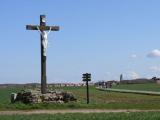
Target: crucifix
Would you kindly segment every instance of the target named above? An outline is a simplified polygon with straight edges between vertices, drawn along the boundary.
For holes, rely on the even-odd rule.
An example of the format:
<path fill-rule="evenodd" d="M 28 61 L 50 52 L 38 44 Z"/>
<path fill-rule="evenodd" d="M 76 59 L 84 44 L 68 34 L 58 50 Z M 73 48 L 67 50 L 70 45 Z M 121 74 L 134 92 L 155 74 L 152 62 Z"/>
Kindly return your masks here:
<path fill-rule="evenodd" d="M 59 26 L 46 26 L 46 16 L 44 15 L 40 15 L 40 25 L 26 25 L 26 29 L 29 30 L 38 30 L 40 34 L 41 46 L 41 92 L 42 94 L 46 94 L 47 90 L 47 83 L 46 68 L 46 52 L 48 44 L 48 40 L 47 38 L 50 31 L 59 31 Z"/>

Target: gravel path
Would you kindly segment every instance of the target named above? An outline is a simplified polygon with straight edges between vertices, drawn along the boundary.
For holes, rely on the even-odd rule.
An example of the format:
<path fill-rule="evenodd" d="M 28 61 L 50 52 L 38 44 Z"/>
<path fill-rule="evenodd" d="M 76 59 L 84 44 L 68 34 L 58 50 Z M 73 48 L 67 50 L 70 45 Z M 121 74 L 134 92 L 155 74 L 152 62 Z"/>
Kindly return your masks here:
<path fill-rule="evenodd" d="M 59 114 L 72 113 L 113 113 L 128 112 L 146 112 L 155 111 L 160 112 L 160 110 L 135 110 L 137 109 L 127 110 L 123 109 L 119 110 L 113 110 L 97 109 L 73 109 L 75 110 L 71 109 L 67 109 L 69 110 L 30 110 L 26 111 L 28 110 L 11 111 L 0 111 L 0 115 L 24 115 L 39 114 L 56 114 L 61 113 Z"/>

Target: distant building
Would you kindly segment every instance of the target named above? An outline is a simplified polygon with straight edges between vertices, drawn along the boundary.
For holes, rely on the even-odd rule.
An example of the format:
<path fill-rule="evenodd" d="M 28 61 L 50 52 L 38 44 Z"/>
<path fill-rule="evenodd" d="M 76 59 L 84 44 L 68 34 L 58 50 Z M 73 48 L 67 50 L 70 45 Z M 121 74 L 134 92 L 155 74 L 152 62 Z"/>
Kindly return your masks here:
<path fill-rule="evenodd" d="M 160 80 L 157 80 L 156 83 L 159 84 L 160 84 Z"/>
<path fill-rule="evenodd" d="M 95 87 L 96 86 L 104 88 L 110 88 L 114 85 L 118 85 L 119 83 L 119 81 L 112 80 L 110 81 L 100 81 L 95 83 Z"/>
<path fill-rule="evenodd" d="M 120 83 L 123 79 L 123 74 L 121 74 L 120 77 Z"/>

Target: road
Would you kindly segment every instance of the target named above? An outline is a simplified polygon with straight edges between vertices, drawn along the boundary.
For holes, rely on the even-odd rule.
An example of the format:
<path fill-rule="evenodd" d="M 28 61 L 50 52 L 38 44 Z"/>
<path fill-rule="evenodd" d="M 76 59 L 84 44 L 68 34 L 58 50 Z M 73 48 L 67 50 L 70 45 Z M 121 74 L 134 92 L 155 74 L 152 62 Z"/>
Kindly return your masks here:
<path fill-rule="evenodd" d="M 129 110 L 125 109 L 114 110 L 98 109 L 68 109 L 64 110 L 26 110 L 10 111 L 0 111 L 0 115 L 25 115 L 40 114 L 56 114 L 61 113 L 59 114 L 72 113 L 119 113 L 123 112 L 127 113 L 132 112 L 149 112 L 153 111 L 160 112 L 160 108 L 159 110 L 141 110 L 133 109 Z"/>

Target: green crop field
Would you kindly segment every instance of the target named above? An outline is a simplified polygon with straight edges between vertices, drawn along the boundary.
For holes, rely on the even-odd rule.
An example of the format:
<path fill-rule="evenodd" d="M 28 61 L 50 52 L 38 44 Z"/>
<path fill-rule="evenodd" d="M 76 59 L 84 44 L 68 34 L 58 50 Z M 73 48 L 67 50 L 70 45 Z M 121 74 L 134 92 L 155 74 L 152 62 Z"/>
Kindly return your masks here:
<path fill-rule="evenodd" d="M 47 114 L 43 115 L 0 115 L 0 120 L 160 120 L 160 113 L 158 112 L 143 112 L 138 113 L 98 113 L 82 114 L 78 113 L 72 114 L 59 114 L 51 115 Z"/>
<path fill-rule="evenodd" d="M 86 103 L 86 88 L 84 87 L 71 87 L 55 88 L 58 89 L 62 89 L 71 92 L 77 97 L 78 101 L 76 102 L 64 104 L 28 104 L 28 105 L 20 103 L 11 104 L 10 101 L 10 93 L 15 92 L 21 89 L 22 88 L 15 87 L 17 88 L 0 88 L 0 110 L 8 110 L 27 109 L 79 109 L 83 108 L 92 109 L 160 109 L 160 96 L 155 96 L 145 95 L 126 93 L 122 93 L 110 92 L 100 91 L 96 89 L 94 88 L 96 87 L 90 87 L 90 103 L 88 106 Z M 118 86 L 121 87 L 121 86 L 122 85 Z M 157 89 L 159 89 L 158 86 Z"/>

